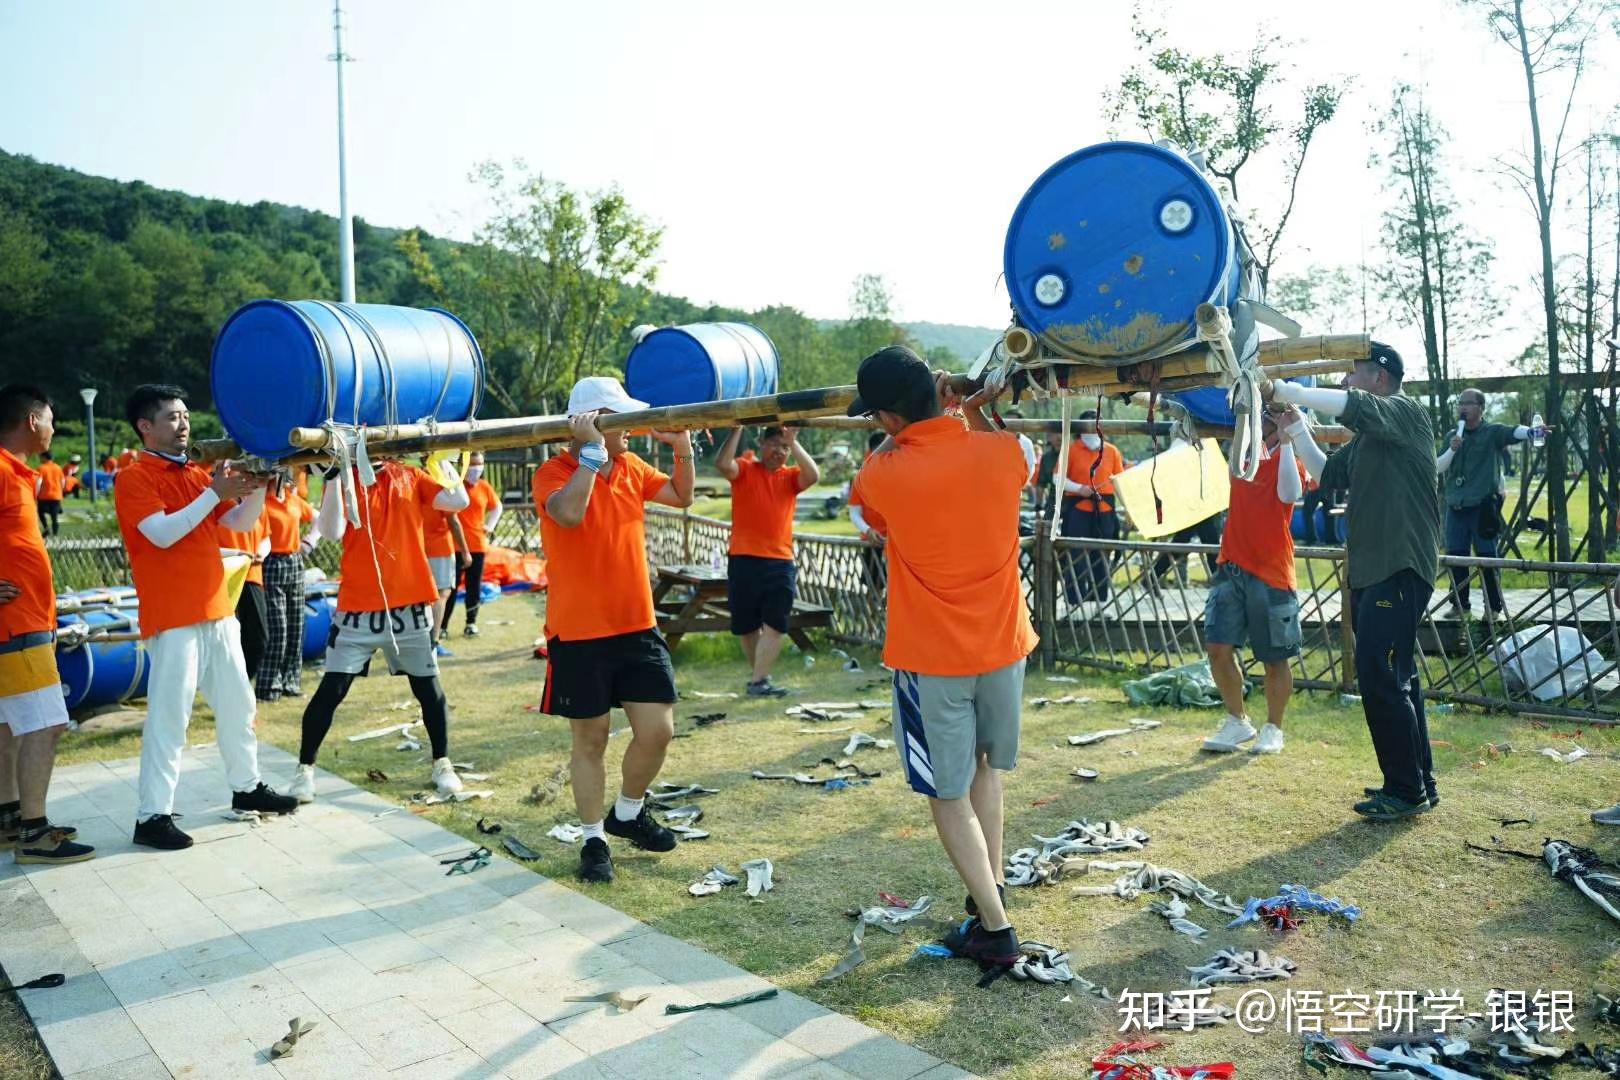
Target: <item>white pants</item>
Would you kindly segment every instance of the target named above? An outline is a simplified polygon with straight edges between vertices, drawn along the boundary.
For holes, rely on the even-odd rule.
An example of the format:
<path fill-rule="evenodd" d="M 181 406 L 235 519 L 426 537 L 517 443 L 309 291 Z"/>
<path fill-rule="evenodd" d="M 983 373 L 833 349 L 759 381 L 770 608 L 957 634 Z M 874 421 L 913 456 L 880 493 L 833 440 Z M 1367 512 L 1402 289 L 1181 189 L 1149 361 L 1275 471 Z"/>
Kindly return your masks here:
<path fill-rule="evenodd" d="M 256 707 L 253 687 L 247 677 L 236 618 L 228 617 L 161 632 L 145 641 L 149 669 L 148 710 L 142 736 L 138 822 L 160 814 L 172 814 L 183 752 L 196 693 L 200 690 L 215 715 L 216 739 L 231 790 L 249 792 L 258 786 L 257 743 L 253 728 Z"/>

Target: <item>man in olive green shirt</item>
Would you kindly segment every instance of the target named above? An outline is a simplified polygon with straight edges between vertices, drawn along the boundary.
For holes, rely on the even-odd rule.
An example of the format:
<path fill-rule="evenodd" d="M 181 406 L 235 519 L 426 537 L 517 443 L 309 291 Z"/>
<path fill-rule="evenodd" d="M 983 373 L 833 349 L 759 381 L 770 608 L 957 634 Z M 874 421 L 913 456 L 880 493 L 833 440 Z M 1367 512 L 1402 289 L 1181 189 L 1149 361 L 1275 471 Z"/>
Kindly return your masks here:
<path fill-rule="evenodd" d="M 1445 524 L 1445 547 L 1447 555 L 1496 557 L 1501 523 L 1501 461 L 1506 447 L 1530 437 L 1530 428 L 1483 422 L 1485 399 L 1482 391 L 1470 387 L 1457 396 L 1459 427 L 1451 434 L 1448 448 L 1436 458 L 1436 467 L 1441 476 L 1447 510 Z M 1452 567 L 1452 614 L 1459 615 L 1470 611 L 1469 573 L 1466 568 Z M 1484 569 L 1482 573 L 1490 615 L 1502 615 L 1506 609 L 1496 570 Z"/>
<path fill-rule="evenodd" d="M 1316 444 L 1303 417 L 1291 408 L 1282 422 L 1301 462 L 1321 486 L 1349 488 L 1347 545 L 1352 624 L 1356 633 L 1355 661 L 1363 708 L 1383 778 L 1382 787 L 1367 789 L 1368 799 L 1354 805 L 1355 812 L 1376 820 L 1393 820 L 1424 812 L 1439 803 L 1416 657 L 1416 636 L 1438 572 L 1439 510 L 1434 484 L 1433 433 L 1427 409 L 1399 391 L 1405 370 L 1399 355 L 1387 345 L 1374 343 L 1369 360 L 1357 362 L 1342 391 L 1278 382 L 1265 384 L 1267 398 L 1337 416 L 1357 435 L 1343 451 L 1328 459 Z"/>

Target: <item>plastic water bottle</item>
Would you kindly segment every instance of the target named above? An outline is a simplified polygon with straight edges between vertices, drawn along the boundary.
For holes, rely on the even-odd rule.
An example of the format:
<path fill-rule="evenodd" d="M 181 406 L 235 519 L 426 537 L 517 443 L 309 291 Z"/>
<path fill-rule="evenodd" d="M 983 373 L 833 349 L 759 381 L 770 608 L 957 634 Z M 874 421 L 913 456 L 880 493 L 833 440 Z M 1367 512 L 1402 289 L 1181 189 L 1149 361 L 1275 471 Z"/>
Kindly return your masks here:
<path fill-rule="evenodd" d="M 710 567 L 716 574 L 720 574 L 726 571 L 725 561 L 720 549 L 716 548 L 713 552 L 710 562 Z"/>
<path fill-rule="evenodd" d="M 1539 413 L 1535 413 L 1532 419 L 1531 426 L 1531 438 L 1532 446 L 1536 448 L 1544 448 L 1546 441 L 1546 428 L 1543 416 Z"/>

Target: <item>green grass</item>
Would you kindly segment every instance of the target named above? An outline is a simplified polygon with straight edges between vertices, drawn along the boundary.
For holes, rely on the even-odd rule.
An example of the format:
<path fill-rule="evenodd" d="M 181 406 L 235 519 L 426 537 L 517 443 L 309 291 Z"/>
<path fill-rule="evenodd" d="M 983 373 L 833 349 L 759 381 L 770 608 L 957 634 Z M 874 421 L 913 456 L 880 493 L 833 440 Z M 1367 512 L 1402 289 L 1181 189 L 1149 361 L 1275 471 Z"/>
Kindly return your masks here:
<path fill-rule="evenodd" d="M 1199 908 L 1192 917 L 1213 932 L 1202 944 L 1174 933 L 1140 901 L 1070 896 L 1071 883 L 1013 891 L 1010 908 L 1021 936 L 1068 947 L 1077 973 L 1110 987 L 1166 991 L 1186 986 L 1185 970 L 1227 946 L 1268 948 L 1300 964 L 1290 989 L 1334 992 L 1461 987 L 1474 1011 L 1490 987 L 1574 990 L 1584 1019 L 1591 986 L 1620 977 L 1613 954 L 1614 925 L 1537 862 L 1472 855 L 1462 845 L 1503 835 L 1511 846 L 1535 851 L 1547 835 L 1615 853 L 1616 833 L 1601 834 L 1585 815 L 1620 798 L 1613 762 L 1599 758 L 1560 766 L 1534 750 L 1570 741 L 1511 718 L 1463 710 L 1432 717 L 1442 808 L 1409 824 L 1377 825 L 1357 820 L 1348 807 L 1376 774 L 1363 718 L 1329 696 L 1295 698 L 1286 753 L 1276 758 L 1201 755 L 1197 744 L 1217 721 L 1209 712 L 1130 709 L 1115 680 L 1088 676 L 1077 686 L 1030 673 L 1025 697 L 1089 694 L 1096 704 L 1026 709 L 1020 767 L 1007 777 L 1007 843 L 1012 850 L 1079 817 L 1111 818 L 1149 831 L 1148 860 L 1185 871 L 1240 900 L 1294 882 L 1362 905 L 1366 916 L 1352 929 L 1317 918 L 1287 938 L 1251 929 L 1225 932 L 1223 917 Z M 879 890 L 940 898 L 940 920 L 959 914 L 962 890 L 934 837 L 924 801 L 906 790 L 892 751 L 861 750 L 862 764 L 885 771 L 872 785 L 836 793 L 750 779 L 750 770 L 797 771 L 839 752 L 847 733 L 796 734 L 812 724 L 783 715 L 784 703 L 688 698 L 677 707 L 677 732 L 662 777 L 721 789 L 702 801 L 713 837 L 660 857 L 619 850 L 619 882 L 588 894 L 811 998 L 977 1073 L 1017 1079 L 1081 1075 L 1092 1054 L 1114 1041 L 1118 1020 L 1111 1006 L 1076 992 L 1004 981 L 982 992 L 966 963 L 909 959 L 939 926 L 867 935 L 868 962 L 839 983 L 818 982 L 848 946 L 847 908 L 875 903 Z M 511 596 L 486 609 L 484 638 L 457 641 L 443 676 L 453 712 L 452 755 L 493 773 L 494 801 L 431 809 L 424 815 L 478 843 L 477 818 L 497 819 L 542 854 L 534 870 L 571 885 L 578 850 L 545 837 L 552 823 L 575 820 L 570 798 L 537 807 L 523 797 L 568 760 L 567 725 L 527 710 L 539 697 L 542 665 L 529 656 L 544 601 Z M 427 763 L 384 740 L 351 744 L 343 736 L 401 720 L 392 706 L 411 701 L 403 681 L 377 677 L 356 683 L 323 752 L 320 764 L 373 791 L 401 802 L 426 784 Z M 1161 1063 L 1235 1060 L 1248 1077 L 1302 1077 L 1295 1035 L 1249 1036 L 1231 1027 L 1174 1035 Z M 808 701 L 885 697 L 886 682 L 874 656 L 859 655 L 865 673 L 847 673 L 826 649 L 812 671 L 789 649 L 776 675 Z M 740 691 L 747 674 L 727 637 L 686 638 L 675 654 L 681 690 Z M 696 900 L 685 889 L 716 862 L 730 867 L 759 856 L 776 863 L 778 888 L 760 905 L 734 891 Z M 73 735 L 63 746 L 63 762 L 135 757 L 138 734 Z M 301 705 L 284 701 L 261 711 L 260 737 L 296 750 Z M 1063 737 L 1146 715 L 1166 722 L 1155 731 L 1073 749 Z M 1579 741 L 1593 751 L 1620 752 L 1617 732 L 1587 729 Z M 888 736 L 887 709 L 867 713 L 855 728 Z M 1086 785 L 1068 775 L 1079 764 L 1100 769 L 1102 779 Z M 692 715 L 720 711 L 725 722 L 696 729 Z M 193 741 L 213 739 L 200 706 Z M 610 742 L 610 783 L 625 743 Z M 1527 818 L 1535 824 L 1505 829 L 1496 818 Z M 1493 756 L 1485 746 L 1506 742 L 1516 752 Z M 385 784 L 366 780 L 373 767 L 391 777 Z"/>

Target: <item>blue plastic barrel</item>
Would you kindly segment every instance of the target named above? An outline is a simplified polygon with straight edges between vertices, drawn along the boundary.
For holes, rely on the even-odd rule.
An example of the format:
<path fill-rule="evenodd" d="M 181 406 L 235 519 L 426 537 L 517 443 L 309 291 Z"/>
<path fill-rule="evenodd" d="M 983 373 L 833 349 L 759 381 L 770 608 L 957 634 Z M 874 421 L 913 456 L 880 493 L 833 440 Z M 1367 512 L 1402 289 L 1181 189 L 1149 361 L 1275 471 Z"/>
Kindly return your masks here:
<path fill-rule="evenodd" d="M 654 407 L 736 399 L 778 393 L 779 357 L 773 342 L 757 326 L 741 323 L 703 323 L 657 329 L 644 336 L 631 351 L 625 363 L 625 384 L 629 395 Z"/>
<path fill-rule="evenodd" d="M 1237 298 L 1241 274 L 1233 228 L 1217 192 L 1194 165 L 1175 151 L 1137 142 L 1106 142 L 1083 149 L 1049 167 L 1023 196 L 1009 224 L 1004 253 L 1005 279 L 1018 320 L 1056 354 L 1115 366 L 1167 354 L 1195 341 L 1195 311 L 1204 301 L 1227 307 Z"/>
<path fill-rule="evenodd" d="M 77 648 L 57 648 L 56 658 L 66 705 L 70 710 L 112 704 L 144 696 L 149 672 L 145 653 L 140 641 L 97 642 L 93 640 Z M 134 611 L 89 610 L 78 614 L 58 616 L 58 627 L 79 623 L 121 631 L 139 632 L 138 620 Z"/>
<path fill-rule="evenodd" d="M 306 603 L 303 627 L 302 656 L 306 661 L 324 656 L 337 604 L 335 596 L 319 592 L 306 592 Z"/>
<path fill-rule="evenodd" d="M 1195 389 L 1172 392 L 1164 396 L 1184 404 L 1197 422 L 1214 425 L 1233 426 L 1236 418 L 1227 404 L 1227 389 L 1219 387 L 1201 387 Z M 1307 386 L 1316 385 L 1313 375 L 1287 380 Z"/>
<path fill-rule="evenodd" d="M 476 415 L 484 388 L 484 358 L 470 330 L 456 316 L 442 310 L 313 301 L 258 300 L 240 307 L 225 323 L 214 344 L 210 376 L 214 402 L 226 432 L 248 453 L 272 459 L 294 452 L 287 440 L 292 427 L 318 427 L 330 419 L 342 424 L 374 426 L 425 420 L 464 421 Z"/>

